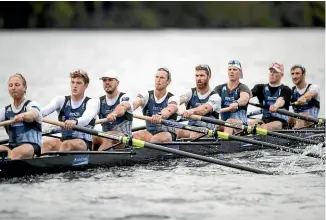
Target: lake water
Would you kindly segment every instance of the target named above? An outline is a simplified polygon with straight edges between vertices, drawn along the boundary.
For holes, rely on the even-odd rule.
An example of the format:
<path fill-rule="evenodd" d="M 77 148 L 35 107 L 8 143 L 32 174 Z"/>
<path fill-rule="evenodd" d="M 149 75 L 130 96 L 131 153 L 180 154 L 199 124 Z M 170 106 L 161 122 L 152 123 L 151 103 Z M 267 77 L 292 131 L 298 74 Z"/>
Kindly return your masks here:
<path fill-rule="evenodd" d="M 285 153 L 281 154 L 271 150 L 230 155 L 220 155 L 216 157 L 246 165 L 284 171 L 286 174 L 274 176 L 258 175 L 187 159 L 177 160 L 143 166 L 116 168 L 81 173 L 76 172 L 23 179 L 14 179 L 0 183 L 0 219 L 129 219 L 194 219 L 276 219 L 317 220 L 325 218 L 325 165 L 318 160 Z M 232 59 L 238 59 L 243 65 L 244 77 L 242 81 L 251 88 L 257 83 L 268 82 L 268 65 L 275 61 L 283 63 L 286 71 L 282 82 L 292 87 L 289 67 L 293 64 L 303 64 L 307 70 L 307 82 L 319 84 L 321 92 L 321 116 L 325 117 L 325 30 L 243 30 L 237 31 L 193 30 L 189 31 L 170 30 L 158 31 L 99 31 L 89 32 L 85 31 L 7 32 L 0 32 L 0 100 L 3 107 L 11 102 L 7 89 L 7 81 L 9 76 L 16 72 L 24 73 L 28 84 L 28 98 L 35 100 L 42 106 L 46 105 L 55 95 L 69 95 L 69 73 L 76 68 L 84 69 L 89 73 L 91 82 L 87 91 L 87 96 L 96 97 L 103 95 L 102 82 L 98 79 L 105 70 L 117 70 L 120 75 L 120 90 L 128 93 L 135 97 L 139 92 L 153 89 L 155 69 L 164 65 L 172 71 L 172 83 L 169 90 L 177 94 L 195 85 L 194 65 L 205 62 L 211 66 L 212 72 L 211 86 L 227 82 L 227 62 Z M 134 126 L 144 124 L 136 119 Z M 2 138 L 6 137 L 2 128 L 1 133 Z"/>

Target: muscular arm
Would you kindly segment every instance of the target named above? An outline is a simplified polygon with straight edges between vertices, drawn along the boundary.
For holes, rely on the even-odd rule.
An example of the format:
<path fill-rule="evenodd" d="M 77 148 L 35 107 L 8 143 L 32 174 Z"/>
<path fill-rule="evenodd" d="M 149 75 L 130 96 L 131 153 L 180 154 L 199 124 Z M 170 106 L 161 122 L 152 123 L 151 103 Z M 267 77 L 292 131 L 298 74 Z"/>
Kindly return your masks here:
<path fill-rule="evenodd" d="M 127 95 L 123 95 L 120 99 L 120 104 L 117 105 L 113 112 L 115 113 L 117 117 L 119 117 L 123 116 L 126 112 L 131 110 L 132 112 L 133 110 L 133 103 L 129 96 Z"/>
<path fill-rule="evenodd" d="M 249 93 L 245 92 L 241 92 L 240 94 L 240 98 L 238 100 L 239 106 L 246 106 L 249 101 L 250 97 Z"/>
<path fill-rule="evenodd" d="M 168 106 L 166 108 L 162 109 L 161 114 L 162 118 L 165 119 L 169 118 L 171 115 L 175 114 L 178 110 L 178 98 L 177 96 L 173 96 L 169 98 L 168 102 Z"/>
<path fill-rule="evenodd" d="M 240 92 L 240 96 L 238 100 L 237 100 L 239 104 L 239 106 L 246 106 L 248 103 L 251 95 L 251 91 L 250 90 L 246 85 L 242 84 L 241 84 L 239 88 Z"/>
<path fill-rule="evenodd" d="M 207 102 L 207 103 L 204 104 L 192 109 L 196 115 L 204 115 L 211 112 L 215 111 L 219 111 L 221 108 L 221 98 L 218 94 L 214 94 L 210 96 Z"/>
<path fill-rule="evenodd" d="M 138 96 L 137 96 L 135 100 L 133 102 L 133 109 L 135 110 L 139 108 L 139 106 L 143 106 L 144 102 L 143 98 L 142 98 Z"/>
<path fill-rule="evenodd" d="M 309 101 L 313 98 L 318 96 L 319 92 L 319 90 L 318 86 L 313 84 L 313 85 L 310 86 L 308 91 L 303 95 L 306 100 Z"/>
<path fill-rule="evenodd" d="M 280 108 L 284 106 L 284 105 L 288 106 L 290 103 L 292 94 L 292 90 L 289 87 L 285 86 L 284 87 L 281 92 L 280 95 L 280 96 L 276 101 L 274 105 L 275 105 Z"/>

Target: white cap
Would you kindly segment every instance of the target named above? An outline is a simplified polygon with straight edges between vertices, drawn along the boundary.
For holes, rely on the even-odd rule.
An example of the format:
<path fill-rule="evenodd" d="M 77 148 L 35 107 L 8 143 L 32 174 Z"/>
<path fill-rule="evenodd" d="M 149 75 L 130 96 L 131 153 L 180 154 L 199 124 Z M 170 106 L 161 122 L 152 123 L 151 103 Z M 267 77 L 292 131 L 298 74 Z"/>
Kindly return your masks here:
<path fill-rule="evenodd" d="M 118 82 L 119 80 L 118 74 L 114 71 L 108 71 L 106 72 L 101 76 L 100 80 L 103 80 L 103 78 L 109 78 L 116 79 Z"/>

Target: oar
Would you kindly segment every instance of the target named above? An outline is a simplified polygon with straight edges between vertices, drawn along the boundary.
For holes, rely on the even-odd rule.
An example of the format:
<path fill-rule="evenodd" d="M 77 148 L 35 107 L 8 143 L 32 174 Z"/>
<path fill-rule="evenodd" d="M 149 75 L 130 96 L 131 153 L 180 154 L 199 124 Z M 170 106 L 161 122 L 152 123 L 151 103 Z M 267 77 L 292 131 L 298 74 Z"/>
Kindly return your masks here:
<path fill-rule="evenodd" d="M 164 147 L 156 144 L 152 144 L 138 139 L 116 135 L 111 134 L 84 127 L 79 126 L 74 124 L 73 129 L 74 130 L 90 134 L 91 135 L 97 136 L 114 140 L 130 145 L 130 144 L 135 147 L 142 148 L 144 147 L 147 148 L 174 154 L 195 159 L 198 160 L 212 163 L 241 170 L 247 171 L 259 174 L 267 174 L 271 175 L 275 173 L 272 172 L 258 169 L 231 163 L 213 158 L 206 157 L 204 156 L 191 153 L 170 148 Z M 63 127 L 64 123 L 54 120 L 43 118 L 43 122 Z"/>
<path fill-rule="evenodd" d="M 292 117 L 307 121 L 313 122 L 317 124 L 319 125 L 317 126 L 325 126 L 325 119 L 320 118 L 316 118 L 309 116 L 302 115 L 297 113 L 286 111 L 288 110 L 281 109 L 277 109 L 276 112 L 280 114 L 286 115 Z M 258 103 L 253 103 L 249 102 L 249 104 L 254 106 L 257 107 L 261 108 L 266 109 L 268 110 L 269 108 L 263 105 L 257 104 Z"/>
<path fill-rule="evenodd" d="M 11 124 L 14 123 L 15 120 L 13 119 L 9 120 L 1 122 L 0 121 L 0 126 L 6 126 Z"/>
<path fill-rule="evenodd" d="M 196 127 L 182 124 L 174 121 L 166 120 L 162 119 L 161 124 L 168 126 L 187 130 L 205 134 L 211 137 L 219 138 L 225 140 L 234 140 L 252 144 L 259 146 L 266 147 L 274 149 L 279 149 L 291 152 L 294 153 L 301 154 L 305 153 L 301 150 L 295 149 L 280 145 L 269 143 L 264 142 L 252 139 L 248 139 L 243 137 L 231 135 L 227 133 L 223 132 L 220 132 L 215 129 L 213 130 L 209 130 L 208 128 Z M 135 115 L 134 113 L 133 117 L 145 120 L 150 120 L 151 118 L 147 116 L 139 115 Z M 318 158 L 323 158 L 321 155 L 312 153 L 310 153 L 305 156 L 308 156 Z M 192 117 L 190 118 L 195 120 L 200 118 L 196 117 L 190 116 Z"/>
<path fill-rule="evenodd" d="M 42 136 L 49 136 L 53 134 L 59 133 L 61 132 L 61 128 L 55 127 L 57 128 L 53 128 L 45 130 L 42 131 Z M 0 145 L 5 144 L 9 142 L 9 141 L 8 137 L 7 139 L 0 140 Z"/>
<path fill-rule="evenodd" d="M 239 129 L 244 130 L 251 134 L 258 134 L 264 136 L 270 136 L 282 138 L 292 140 L 299 141 L 310 144 L 319 144 L 321 143 L 317 141 L 304 138 L 285 134 L 275 132 L 267 130 L 268 129 L 259 128 L 255 126 L 249 126 L 238 124 L 229 123 L 225 121 L 213 118 L 202 116 L 196 115 L 192 115 L 190 118 L 193 120 L 201 121 L 224 126 L 236 129 Z"/>

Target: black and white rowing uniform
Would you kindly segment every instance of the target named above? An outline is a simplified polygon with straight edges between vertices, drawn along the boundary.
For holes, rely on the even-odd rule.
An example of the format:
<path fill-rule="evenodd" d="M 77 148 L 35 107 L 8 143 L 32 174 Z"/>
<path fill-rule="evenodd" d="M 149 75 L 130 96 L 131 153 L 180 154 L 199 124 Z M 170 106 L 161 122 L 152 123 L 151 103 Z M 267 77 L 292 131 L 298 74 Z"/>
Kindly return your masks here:
<path fill-rule="evenodd" d="M 35 101 L 27 100 L 25 99 L 20 106 L 16 107 L 12 104 L 0 109 L 0 121 L 3 121 L 13 119 L 17 115 L 28 111 L 32 109 L 36 110 L 38 114 L 36 120 L 33 122 L 20 122 L 14 123 L 5 127 L 7 133 L 9 137 L 9 142 L 8 146 L 11 150 L 23 144 L 30 144 L 33 146 L 35 155 L 39 156 L 41 152 L 41 147 L 42 125 L 42 117 L 39 106 Z"/>
<path fill-rule="evenodd" d="M 315 84 L 306 84 L 306 86 L 302 89 L 297 88 L 299 87 L 294 86 L 292 89 L 292 98 L 291 103 L 295 102 L 303 95 L 307 92 L 309 91 L 313 91 L 317 92 L 317 96 L 316 94 L 311 100 L 304 104 L 300 105 L 294 105 L 293 108 L 294 112 L 297 113 L 305 112 L 312 116 L 318 119 L 320 107 L 320 102 L 319 87 Z"/>
<path fill-rule="evenodd" d="M 177 99 L 172 93 L 168 92 L 161 98 L 157 99 L 155 95 L 155 90 L 150 90 L 137 95 L 138 98 L 142 99 L 142 103 L 141 106 L 143 110 L 143 115 L 150 116 L 157 114 L 160 114 L 163 109 L 167 107 L 169 103 L 176 103 L 175 99 Z M 153 124 L 147 121 L 146 122 L 146 130 L 153 135 L 157 134 L 161 132 L 168 132 L 171 134 L 172 140 L 176 140 L 176 132 L 175 128 L 162 125 L 163 124 Z M 174 114 L 167 119 L 170 120 L 176 120 L 177 118 L 177 114 Z"/>
<path fill-rule="evenodd" d="M 89 98 L 90 97 L 85 97 L 79 101 L 76 102 L 71 99 L 71 96 L 57 96 L 46 106 L 41 109 L 42 115 L 44 117 L 56 111 L 58 115 L 58 121 L 73 120 L 77 120 L 77 125 L 89 128 L 94 128 L 97 113 L 98 105 L 98 100 Z M 84 140 L 88 148 L 91 149 L 92 137 L 91 135 L 83 132 L 71 130 L 63 130 L 61 140 L 81 139 Z"/>
<path fill-rule="evenodd" d="M 119 92 L 116 97 L 110 99 L 105 95 L 100 97 L 99 100 L 99 105 L 97 113 L 100 119 L 102 118 L 106 118 L 111 112 L 113 112 L 117 105 L 121 103 L 128 103 L 131 107 L 123 116 L 119 117 L 116 118 L 116 121 L 108 122 L 102 124 L 102 129 L 104 132 L 111 131 L 118 131 L 122 133 L 127 136 L 131 136 L 132 134 L 132 125 L 133 115 L 132 117 L 133 109 L 133 105 L 131 97 L 127 94 L 122 92 Z"/>
<path fill-rule="evenodd" d="M 218 119 L 219 115 L 219 113 L 218 113 L 221 109 L 221 98 L 215 91 L 210 88 L 209 88 L 208 92 L 204 94 L 200 94 L 197 90 L 197 88 L 192 88 L 188 90 L 187 90 L 180 95 L 180 100 L 184 100 L 185 105 L 187 110 L 190 109 L 195 108 L 201 105 L 205 104 L 209 104 L 212 107 L 213 111 L 205 115 L 206 117 L 210 117 Z M 206 122 L 189 120 L 189 125 L 201 127 L 207 127 L 211 129 L 214 129 L 216 125 L 214 124 L 208 123 Z"/>
<path fill-rule="evenodd" d="M 291 99 L 291 90 L 288 86 L 281 84 L 276 85 L 271 85 L 270 83 L 266 84 L 259 84 L 255 85 L 253 89 L 251 90 L 253 98 L 257 96 L 260 104 L 265 106 L 269 108 L 269 106 L 275 104 L 276 100 L 280 97 L 283 97 L 285 103 L 280 109 L 290 110 L 289 109 L 289 107 Z M 283 129 L 288 127 L 288 116 L 277 113 L 271 112 L 267 109 L 264 109 L 263 111 L 262 122 L 267 123 L 275 121 L 280 121 L 282 124 Z"/>

